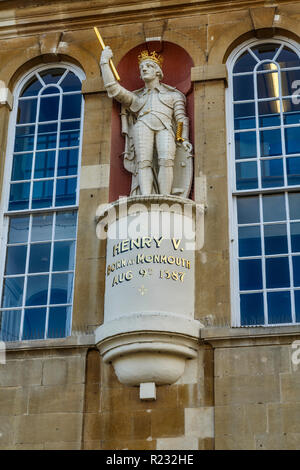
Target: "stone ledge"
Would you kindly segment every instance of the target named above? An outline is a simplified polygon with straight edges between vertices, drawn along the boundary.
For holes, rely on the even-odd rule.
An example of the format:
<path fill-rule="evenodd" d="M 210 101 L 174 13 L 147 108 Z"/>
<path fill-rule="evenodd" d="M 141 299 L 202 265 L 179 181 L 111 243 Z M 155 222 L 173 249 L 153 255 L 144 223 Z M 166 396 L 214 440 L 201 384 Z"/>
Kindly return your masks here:
<path fill-rule="evenodd" d="M 95 334 L 82 334 L 77 336 L 71 336 L 64 338 L 47 339 L 31 340 L 24 341 L 6 342 L 5 345 L 7 351 L 36 350 L 41 349 L 50 349 L 80 347 L 84 347 L 95 346 Z"/>
<path fill-rule="evenodd" d="M 214 80 L 224 80 L 227 87 L 228 77 L 227 69 L 225 64 L 218 64 L 216 65 L 204 65 L 192 67 L 191 72 L 191 81 L 196 82 L 204 82 Z"/>

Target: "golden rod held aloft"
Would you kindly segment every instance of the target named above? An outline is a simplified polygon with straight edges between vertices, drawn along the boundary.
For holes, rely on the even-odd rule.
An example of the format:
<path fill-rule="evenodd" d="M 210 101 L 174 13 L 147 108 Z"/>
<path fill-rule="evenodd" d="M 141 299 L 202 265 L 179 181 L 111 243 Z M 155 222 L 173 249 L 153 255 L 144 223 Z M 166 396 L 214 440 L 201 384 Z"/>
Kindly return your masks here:
<path fill-rule="evenodd" d="M 120 77 L 111 59 L 110 58 L 109 62 L 111 69 L 117 81 L 120 81 Z M 96 34 L 102 48 L 104 51 L 105 45 L 105 44 L 103 40 L 97 27 L 94 27 L 94 30 Z"/>

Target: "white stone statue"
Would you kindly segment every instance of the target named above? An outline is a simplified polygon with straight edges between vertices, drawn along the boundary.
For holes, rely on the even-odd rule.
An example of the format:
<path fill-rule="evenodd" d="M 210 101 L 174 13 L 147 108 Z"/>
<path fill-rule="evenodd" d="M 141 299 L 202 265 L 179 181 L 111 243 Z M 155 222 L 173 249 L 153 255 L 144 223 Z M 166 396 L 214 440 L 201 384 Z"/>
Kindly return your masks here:
<path fill-rule="evenodd" d="M 163 77 L 162 66 L 162 58 L 154 52 L 143 51 L 138 58 L 141 77 L 145 84 L 144 88 L 131 92 L 120 85 L 112 72 L 109 62 L 113 55 L 110 47 L 106 46 L 102 52 L 100 64 L 104 84 L 109 97 L 113 98 L 122 104 L 121 118 L 122 122 L 122 132 L 125 137 L 124 166 L 132 175 L 131 195 L 149 195 L 153 193 L 167 195 L 177 195 L 188 198 L 192 177 L 192 146 L 189 140 L 189 121 L 185 110 L 186 100 L 184 95 L 175 88 L 160 82 Z"/>

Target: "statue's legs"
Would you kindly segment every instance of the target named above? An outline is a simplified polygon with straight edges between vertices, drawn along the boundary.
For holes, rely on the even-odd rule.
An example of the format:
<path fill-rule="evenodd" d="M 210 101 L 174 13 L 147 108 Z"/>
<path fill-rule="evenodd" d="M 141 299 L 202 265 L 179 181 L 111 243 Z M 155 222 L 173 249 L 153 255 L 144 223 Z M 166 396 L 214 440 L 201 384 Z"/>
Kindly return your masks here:
<path fill-rule="evenodd" d="M 156 135 L 156 145 L 158 156 L 158 166 L 159 164 L 158 180 L 159 190 L 160 194 L 171 194 L 173 181 L 173 172 L 174 162 L 176 150 L 176 146 L 174 136 L 168 129 L 163 129 L 165 130 L 158 131 Z"/>
<path fill-rule="evenodd" d="M 152 159 L 153 161 L 154 132 L 141 121 L 137 121 L 133 127 L 133 134 L 134 146 L 138 164 L 138 177 L 141 195 L 147 195 L 152 193 L 153 182 Z"/>

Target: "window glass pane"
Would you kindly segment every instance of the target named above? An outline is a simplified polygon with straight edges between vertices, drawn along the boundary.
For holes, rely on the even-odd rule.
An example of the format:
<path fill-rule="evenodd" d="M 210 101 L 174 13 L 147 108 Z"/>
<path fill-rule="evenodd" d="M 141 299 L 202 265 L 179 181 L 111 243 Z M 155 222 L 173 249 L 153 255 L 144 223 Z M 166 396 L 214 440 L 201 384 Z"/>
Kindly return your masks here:
<path fill-rule="evenodd" d="M 46 124 L 40 125 L 38 126 L 37 147 L 38 150 L 43 149 L 54 148 L 56 147 L 57 133 L 57 126 L 56 122 L 51 124 Z"/>
<path fill-rule="evenodd" d="M 282 96 L 291 96 L 295 92 L 296 88 L 299 88 L 296 83 L 297 81 L 299 86 L 299 84 L 300 80 L 300 69 L 296 70 L 284 71 L 281 72 L 282 88 Z"/>
<path fill-rule="evenodd" d="M 242 132 L 240 133 L 236 133 L 235 136 L 235 145 L 236 159 L 249 158 L 255 158 L 257 154 L 256 143 L 256 133 L 254 132 Z"/>
<path fill-rule="evenodd" d="M 300 127 L 295 127 L 291 128 L 286 128 L 285 131 L 286 151 L 287 154 L 291 154 L 300 153 Z"/>
<path fill-rule="evenodd" d="M 50 151 L 48 152 L 37 152 L 35 158 L 35 165 L 34 178 L 38 179 L 41 178 L 49 177 L 54 176 L 55 160 L 55 151 Z"/>
<path fill-rule="evenodd" d="M 289 199 L 289 205 L 290 219 L 300 219 L 300 193 L 290 193 L 288 197 Z"/>
<path fill-rule="evenodd" d="M 296 287 L 300 287 L 300 256 L 293 256 L 292 258 L 293 266 L 293 270 L 294 286 Z"/>
<path fill-rule="evenodd" d="M 287 165 L 287 173 L 288 185 L 296 185 L 300 184 L 300 157 L 294 157 L 292 158 L 288 158 L 286 159 Z"/>
<path fill-rule="evenodd" d="M 59 101 L 60 97 L 58 96 L 52 96 L 54 97 L 45 98 L 41 98 L 40 104 L 39 121 L 49 121 L 56 120 L 58 119 L 58 115 Z"/>
<path fill-rule="evenodd" d="M 291 242 L 292 252 L 300 252 L 300 222 L 290 223 L 291 238 Z"/>
<path fill-rule="evenodd" d="M 53 304 L 58 304 L 71 303 L 72 299 L 72 294 L 73 274 L 52 274 L 51 290 L 50 303 Z"/>
<path fill-rule="evenodd" d="M 272 101 L 263 101 L 258 103 L 259 121 L 259 126 L 261 127 L 276 126 L 280 125 L 280 102 L 279 100 L 276 100 Z"/>
<path fill-rule="evenodd" d="M 57 175 L 60 176 L 66 176 L 73 175 L 77 174 L 78 160 L 78 149 L 70 149 L 68 150 L 61 150 L 59 153 L 58 164 Z"/>
<path fill-rule="evenodd" d="M 77 212 L 73 211 L 71 212 L 61 212 L 57 213 L 56 217 L 55 234 L 55 240 L 76 238 L 76 228 L 77 216 Z"/>
<path fill-rule="evenodd" d="M 33 215 L 32 220 L 31 242 L 32 241 L 40 241 L 51 240 L 52 236 L 52 228 L 53 216 L 51 215 Z"/>
<path fill-rule="evenodd" d="M 260 44 L 253 47 L 251 49 L 258 58 L 260 61 L 267 60 L 272 60 L 278 50 L 280 46 L 279 44 L 274 44 L 271 43 L 267 44 Z"/>
<path fill-rule="evenodd" d="M 288 258 L 286 257 L 281 257 L 277 258 L 266 258 L 266 284 L 267 288 L 273 288 L 290 287 L 290 280 Z"/>
<path fill-rule="evenodd" d="M 286 224 L 268 225 L 264 226 L 265 255 L 285 253 L 289 252 L 288 250 Z"/>
<path fill-rule="evenodd" d="M 34 96 L 38 95 L 39 92 L 42 87 L 42 85 L 40 81 L 34 76 L 27 82 L 20 95 L 21 96 L 23 97 L 28 96 Z"/>
<path fill-rule="evenodd" d="M 0 341 L 15 341 L 19 340 L 19 334 L 21 319 L 21 310 L 11 310 L 5 311 L 0 312 Z"/>
<path fill-rule="evenodd" d="M 284 124 L 300 124 L 300 97 L 295 97 L 292 99 L 284 99 L 283 102 L 283 108 L 284 116 L 283 114 Z"/>
<path fill-rule="evenodd" d="M 283 163 L 282 159 L 276 159 L 272 160 L 267 160 L 261 161 L 261 168 L 262 186 L 263 188 L 268 187 L 276 187 L 284 185 L 283 168 Z"/>
<path fill-rule="evenodd" d="M 245 51 L 236 61 L 234 66 L 233 73 L 239 73 L 248 72 L 252 71 L 257 63 L 257 62 L 253 57 L 248 51 Z"/>
<path fill-rule="evenodd" d="M 10 221 L 8 239 L 8 243 L 26 243 L 28 239 L 29 227 L 29 217 L 14 217 L 10 219 Z"/>
<path fill-rule="evenodd" d="M 42 91 L 41 96 L 57 94 L 60 94 L 60 89 L 56 86 L 48 86 Z"/>
<path fill-rule="evenodd" d="M 48 332 L 47 337 L 50 338 L 59 338 L 67 336 L 69 334 L 68 327 L 69 322 L 71 314 L 71 310 L 70 307 L 60 306 L 62 307 L 51 307 L 49 310 Z"/>
<path fill-rule="evenodd" d="M 27 306 L 38 305 L 43 305 L 47 304 L 48 283 L 49 275 L 41 275 L 33 276 L 29 276 L 27 280 L 26 304 Z"/>
<path fill-rule="evenodd" d="M 278 56 L 277 61 L 279 64 L 281 68 L 285 68 L 298 67 L 300 66 L 300 61 L 297 54 L 285 45 L 282 50 Z"/>
<path fill-rule="evenodd" d="M 299 290 L 295 290 L 297 291 L 294 291 L 295 299 L 295 306 L 296 318 L 296 322 L 300 322 L 300 292 Z"/>
<path fill-rule="evenodd" d="M 256 127 L 255 114 L 255 107 L 254 103 L 246 103 L 244 104 L 235 104 L 234 107 L 234 121 L 235 129 L 239 130 L 240 129 L 247 129 L 254 128 Z"/>
<path fill-rule="evenodd" d="M 262 289 L 262 280 L 261 259 L 252 259 L 250 260 L 240 260 L 239 263 L 240 290 L 255 290 Z"/>
<path fill-rule="evenodd" d="M 258 188 L 257 169 L 257 162 L 244 162 L 242 163 L 236 163 L 236 186 L 237 190 Z"/>
<path fill-rule="evenodd" d="M 76 192 L 77 178 L 69 178 L 67 179 L 61 179 L 57 180 L 56 191 L 56 206 L 73 205 L 76 203 Z"/>
<path fill-rule="evenodd" d="M 44 338 L 45 332 L 46 308 L 33 308 L 31 309 L 25 309 L 24 318 L 23 332 L 22 339 L 25 340 L 29 340 L 40 339 Z"/>
<path fill-rule="evenodd" d="M 249 226 L 245 227 L 239 227 L 238 234 L 239 232 L 239 256 L 252 256 L 261 255 L 261 247 L 260 230 L 260 226 Z"/>
<path fill-rule="evenodd" d="M 15 152 L 20 152 L 29 151 L 33 150 L 34 138 L 35 126 L 21 126 L 16 128 L 15 146 L 14 149 Z"/>
<path fill-rule="evenodd" d="M 254 87 L 253 74 L 248 74 L 250 75 L 237 76 L 233 78 L 233 82 L 234 100 L 235 101 L 253 100 L 254 98 Z"/>
<path fill-rule="evenodd" d="M 69 71 L 65 78 L 64 78 L 60 84 L 64 92 L 79 91 L 81 90 L 81 82 L 77 76 L 72 72 Z"/>
<path fill-rule="evenodd" d="M 279 76 L 278 72 L 268 72 L 264 73 L 257 73 L 257 85 L 258 97 L 259 99 L 270 98 L 278 98 L 279 96 Z"/>
<path fill-rule="evenodd" d="M 9 206 L 9 210 L 18 210 L 27 209 L 29 204 L 30 183 L 15 183 L 17 184 L 12 184 L 10 189 Z"/>
<path fill-rule="evenodd" d="M 11 180 L 13 181 L 31 179 L 32 158 L 32 154 L 30 153 L 26 153 L 28 154 L 20 154 L 14 155 L 13 160 L 12 175 Z"/>
<path fill-rule="evenodd" d="M 72 130 L 68 131 L 65 131 L 61 132 L 60 137 L 60 147 L 65 147 L 78 146 L 79 144 L 79 130 L 75 130 L 71 131 Z"/>
<path fill-rule="evenodd" d="M 23 289 L 24 281 L 24 277 L 12 277 L 10 278 L 5 278 L 4 283 L 2 301 L 2 308 L 18 307 L 22 305 Z"/>
<path fill-rule="evenodd" d="M 62 241 L 60 242 L 55 242 L 54 247 L 53 267 L 53 271 L 65 271 L 74 269 L 75 245 L 75 241 Z"/>
<path fill-rule="evenodd" d="M 286 291 L 281 292 L 271 292 L 267 294 L 268 310 L 268 319 L 270 324 L 284 323 L 288 323 L 292 321 L 291 315 L 291 311 L 290 292 Z"/>
<path fill-rule="evenodd" d="M 17 116 L 17 124 L 33 123 L 36 119 L 37 99 L 25 99 L 19 101 Z"/>
<path fill-rule="evenodd" d="M 50 257 L 51 243 L 44 243 L 42 244 L 32 244 L 30 248 L 29 268 L 28 273 L 49 272 L 50 262 Z"/>
<path fill-rule="evenodd" d="M 63 97 L 62 114 L 62 119 L 68 119 L 79 118 L 81 114 L 81 94 L 77 94 L 75 95 L 64 95 Z"/>
<path fill-rule="evenodd" d="M 239 198 L 237 201 L 238 223 L 241 224 L 245 224 L 256 223 L 260 221 L 259 208 L 259 198 L 255 196 L 256 197 L 247 197 Z"/>
<path fill-rule="evenodd" d="M 47 180 L 45 181 L 39 181 L 34 183 L 33 188 L 32 204 L 32 208 L 37 208 L 48 207 L 52 206 L 53 181 L 54 180 Z"/>
<path fill-rule="evenodd" d="M 65 70 L 66 69 L 60 68 L 55 68 L 51 69 L 48 69 L 39 73 L 39 74 L 43 80 L 46 85 L 52 83 L 57 83 L 63 74 Z"/>
<path fill-rule="evenodd" d="M 268 222 L 286 220 L 285 201 L 284 195 L 279 195 L 263 196 L 263 221 Z"/>
<path fill-rule="evenodd" d="M 18 246 L 12 246 L 7 248 L 6 261 L 5 274 L 8 275 L 22 274 L 25 273 L 25 265 L 26 261 L 27 245 L 20 245 Z"/>
<path fill-rule="evenodd" d="M 281 129 L 277 129 L 275 130 L 260 131 L 260 140 L 261 156 L 263 157 L 280 155 L 282 154 L 281 137 Z"/>
<path fill-rule="evenodd" d="M 240 298 L 241 320 L 241 325 L 259 325 L 264 324 L 264 318 L 263 297 L 263 293 L 254 293 L 252 294 L 241 294 Z"/>

